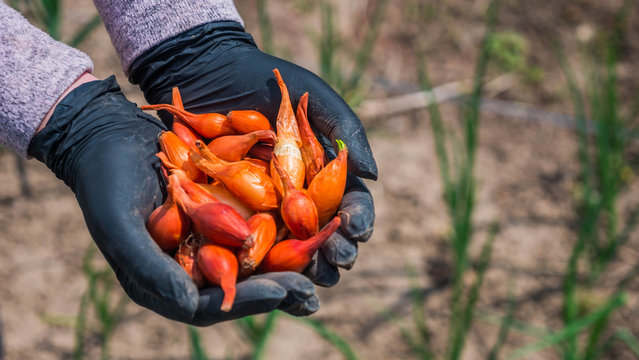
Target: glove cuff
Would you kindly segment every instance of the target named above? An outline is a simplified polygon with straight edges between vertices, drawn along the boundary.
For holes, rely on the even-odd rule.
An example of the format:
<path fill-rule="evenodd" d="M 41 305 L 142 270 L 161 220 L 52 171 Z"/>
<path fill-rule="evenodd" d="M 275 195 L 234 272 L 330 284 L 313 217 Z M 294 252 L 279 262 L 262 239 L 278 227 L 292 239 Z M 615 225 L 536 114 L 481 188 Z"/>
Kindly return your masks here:
<path fill-rule="evenodd" d="M 257 46 L 251 35 L 245 32 L 244 28 L 240 23 L 232 21 L 220 21 L 207 23 L 181 33 L 156 45 L 137 58 L 130 66 L 129 81 L 133 84 L 139 84 L 148 102 L 154 104 L 166 102 L 163 96 L 171 97 L 171 86 L 166 85 L 178 86 L 177 79 L 193 79 L 202 75 L 188 70 L 193 63 L 205 64 L 200 58 L 205 54 L 222 53 L 230 46 L 247 45 L 257 50 Z"/>
<path fill-rule="evenodd" d="M 53 114 L 45 127 L 34 136 L 27 150 L 28 155 L 44 163 L 60 179 L 71 186 L 69 179 L 71 178 L 72 168 L 69 163 L 73 158 L 72 154 L 80 148 L 84 139 L 77 133 L 83 133 L 89 126 L 84 126 L 82 113 L 88 104 L 108 92 L 117 92 L 121 91 L 113 75 L 105 80 L 93 81 L 79 86 L 64 97 L 56 107 Z"/>
<path fill-rule="evenodd" d="M 221 21 L 234 21 L 241 24 L 242 20 L 232 0 L 219 0 L 215 1 L 199 0 L 178 0 L 162 2 L 147 0 L 136 0 L 123 2 L 118 0 L 94 0 L 95 4 L 104 22 L 113 44 L 120 57 L 124 71 L 128 75 L 130 66 L 135 59 L 154 46 L 176 35 L 205 23 Z"/>
<path fill-rule="evenodd" d="M 123 136 L 119 133 L 131 134 L 130 137 L 123 137 L 118 140 L 125 142 L 135 139 L 144 121 L 152 125 L 157 133 L 164 129 L 158 120 L 140 110 L 137 105 L 127 100 L 113 76 L 103 80 L 92 81 L 81 85 L 73 90 L 60 101 L 46 126 L 34 136 L 28 148 L 28 154 L 42 162 L 61 180 L 75 192 L 77 176 L 87 171 L 87 165 L 107 155 L 100 153 L 101 143 L 112 141 L 114 136 Z"/>

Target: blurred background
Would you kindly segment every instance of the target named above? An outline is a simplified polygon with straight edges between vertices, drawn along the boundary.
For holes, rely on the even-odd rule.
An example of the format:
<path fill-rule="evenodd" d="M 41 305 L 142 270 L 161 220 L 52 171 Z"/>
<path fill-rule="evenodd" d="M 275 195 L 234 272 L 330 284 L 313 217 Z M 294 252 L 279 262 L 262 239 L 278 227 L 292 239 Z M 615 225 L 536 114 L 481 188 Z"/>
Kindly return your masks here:
<path fill-rule="evenodd" d="M 235 2 L 248 28 L 262 50 L 311 69 L 332 85 L 356 111 L 365 125 L 379 169 L 379 181 L 367 183 L 374 197 L 377 217 L 373 237 L 360 247 L 359 259 L 335 287 L 318 289 L 322 307 L 316 314 L 299 320 L 277 312 L 204 328 L 192 328 L 165 319 L 128 301 L 92 242 L 73 194 L 39 162 L 20 160 L 7 149 L 0 150 L 0 276 L 0 311 L 4 359 L 639 359 L 639 235 L 638 126 L 639 15 L 636 1 L 561 0 L 557 1 L 485 0 L 244 0 Z M 91 1 L 67 0 L 14 0 L 8 2 L 52 36 L 89 53 L 95 64 L 95 75 L 102 79 L 114 73 L 128 98 L 141 105 L 146 103 L 140 91 L 129 83 Z"/>

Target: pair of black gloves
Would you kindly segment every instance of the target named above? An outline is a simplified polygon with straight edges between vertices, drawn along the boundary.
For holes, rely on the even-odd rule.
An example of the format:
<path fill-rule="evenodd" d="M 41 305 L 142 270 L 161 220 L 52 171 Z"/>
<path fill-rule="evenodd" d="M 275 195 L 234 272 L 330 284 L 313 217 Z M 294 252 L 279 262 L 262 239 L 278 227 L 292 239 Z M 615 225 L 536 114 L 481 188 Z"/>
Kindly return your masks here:
<path fill-rule="evenodd" d="M 278 67 L 295 102 L 307 90 L 310 94 L 308 110 L 310 120 L 330 157 L 336 156 L 333 146 L 335 139 L 342 139 L 349 147 L 347 188 L 340 208 L 343 220 L 342 226 L 322 248 L 304 274 L 286 272 L 257 275 L 237 284 L 237 296 L 231 312 L 219 311 L 224 292 L 219 288 L 210 288 L 199 291 L 189 277 L 171 257 L 163 253 L 150 237 L 144 224 L 151 211 L 162 203 L 164 184 L 158 159 L 158 134 L 170 124 L 172 117 L 163 118 L 163 123 L 145 113 L 124 97 L 113 77 L 84 84 L 69 93 L 57 106 L 45 128 L 35 135 L 27 153 L 43 162 L 74 191 L 93 239 L 114 271 L 124 290 L 133 301 L 167 318 L 186 323 L 203 326 L 277 309 L 299 316 L 311 314 L 320 308 L 314 285 L 333 286 L 339 279 L 338 267 L 349 269 L 356 259 L 358 242 L 366 241 L 372 233 L 374 217 L 372 197 L 360 177 L 376 179 L 377 169 L 361 122 L 340 96 L 318 77 L 305 69 L 259 51 L 250 35 L 236 22 L 216 22 L 200 26 L 161 43 L 136 60 L 130 70 L 130 81 L 140 85 L 149 104 L 171 103 L 171 89 L 176 86 L 180 89 L 187 110 L 197 113 L 213 112 L 224 113 L 234 109 L 256 109 L 272 120 L 276 118 L 281 98 L 272 70 Z"/>

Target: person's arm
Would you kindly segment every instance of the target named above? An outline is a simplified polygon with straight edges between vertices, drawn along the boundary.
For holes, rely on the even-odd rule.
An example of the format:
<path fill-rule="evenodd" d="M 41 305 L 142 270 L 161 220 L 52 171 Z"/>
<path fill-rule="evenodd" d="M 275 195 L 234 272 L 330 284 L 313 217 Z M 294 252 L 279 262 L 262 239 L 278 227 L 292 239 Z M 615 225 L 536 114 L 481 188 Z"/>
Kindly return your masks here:
<path fill-rule="evenodd" d="M 159 120 L 141 110 L 124 96 L 113 76 L 105 80 L 98 80 L 86 73 L 93 67 L 88 56 L 57 41 L 32 26 L 12 8 L 0 3 L 0 140 L 19 154 L 30 156 L 42 162 L 74 192 L 91 236 L 114 272 L 124 290 L 133 301 L 169 319 L 202 326 L 277 309 L 296 315 L 306 315 L 318 310 L 319 305 L 313 284 L 298 273 L 278 273 L 252 277 L 238 285 L 235 302 L 230 312 L 221 312 L 220 307 L 224 293 L 219 287 L 209 287 L 199 291 L 186 273 L 169 254 L 163 252 L 151 238 L 145 225 L 151 211 L 162 204 L 164 198 L 161 165 L 155 155 L 158 151 L 158 135 L 167 129 Z"/>
<path fill-rule="evenodd" d="M 41 125 L 46 116 L 50 116 L 56 103 L 70 90 L 89 78 L 85 73 L 90 73 L 94 66 L 88 55 L 53 39 L 47 34 L 30 24 L 21 14 L 0 1 L 0 144 L 10 148 L 23 157 L 27 156 L 27 148 L 33 136 Z"/>

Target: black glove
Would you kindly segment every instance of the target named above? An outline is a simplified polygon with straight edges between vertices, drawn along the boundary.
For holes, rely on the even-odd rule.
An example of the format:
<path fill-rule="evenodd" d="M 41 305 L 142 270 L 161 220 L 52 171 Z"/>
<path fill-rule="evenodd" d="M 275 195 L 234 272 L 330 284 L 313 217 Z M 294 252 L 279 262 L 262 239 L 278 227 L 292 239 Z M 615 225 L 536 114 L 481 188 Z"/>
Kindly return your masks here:
<path fill-rule="evenodd" d="M 377 179 L 377 168 L 361 122 L 341 97 L 316 75 L 296 65 L 264 53 L 257 48 L 252 38 L 239 23 L 229 21 L 208 23 L 178 35 L 156 46 L 137 59 L 131 66 L 129 81 L 140 86 L 150 104 L 171 103 L 172 88 L 177 86 L 180 90 L 185 108 L 194 113 L 216 112 L 225 114 L 232 110 L 258 110 L 274 123 L 281 102 L 281 94 L 273 73 L 274 67 L 279 69 L 287 86 L 294 108 L 304 92 L 309 91 L 308 117 L 318 136 L 331 157 L 335 156 L 334 146 L 336 138 L 343 140 L 349 148 L 348 163 L 350 173 L 345 195 L 340 207 L 343 223 L 339 231 L 327 241 L 305 273 L 317 284 L 330 287 L 340 279 L 336 266 L 348 269 L 353 265 L 357 255 L 357 242 L 367 240 L 372 233 L 374 214 L 372 197 L 359 176 L 371 179 Z M 172 117 L 161 113 L 162 118 L 167 125 L 172 121 Z"/>
<path fill-rule="evenodd" d="M 82 85 L 71 92 L 57 105 L 54 113 L 45 128 L 35 135 L 28 149 L 28 154 L 43 162 L 74 191 L 93 239 L 112 268 L 125 291 L 133 301 L 170 319 L 201 326 L 254 314 L 280 309 L 295 315 L 306 315 L 317 311 L 319 307 L 313 284 L 302 275 L 294 273 L 269 274 L 252 277 L 238 284 L 234 306 L 229 313 L 219 311 L 224 292 L 216 287 L 199 291 L 183 269 L 168 255 L 162 252 L 146 231 L 145 222 L 152 210 L 162 203 L 164 183 L 160 171 L 160 164 L 155 155 L 159 150 L 157 138 L 165 125 L 142 111 L 124 97 L 113 77 L 103 81 L 95 81 Z"/>

